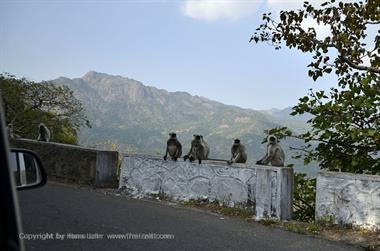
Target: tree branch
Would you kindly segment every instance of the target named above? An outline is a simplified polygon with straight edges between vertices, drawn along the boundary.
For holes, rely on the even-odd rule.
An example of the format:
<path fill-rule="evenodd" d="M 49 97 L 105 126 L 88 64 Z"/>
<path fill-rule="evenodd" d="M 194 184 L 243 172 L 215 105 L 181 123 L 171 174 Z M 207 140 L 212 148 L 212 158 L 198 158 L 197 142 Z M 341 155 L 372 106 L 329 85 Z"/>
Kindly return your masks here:
<path fill-rule="evenodd" d="M 30 111 L 34 109 L 37 109 L 38 107 L 39 106 L 35 105 L 31 107 L 27 109 L 26 109 L 15 115 L 15 116 L 11 121 L 10 123 L 13 124 L 15 121 L 20 115 Z"/>
<path fill-rule="evenodd" d="M 355 63 L 346 58 L 346 57 L 342 55 L 339 57 L 351 67 L 358 70 L 369 71 L 369 72 L 378 73 L 380 74 L 380 69 L 373 67 L 361 65 Z"/>
<path fill-rule="evenodd" d="M 351 67 L 358 70 L 367 71 L 380 74 L 380 69 L 374 67 L 361 65 L 355 63 L 350 60 L 344 55 L 343 54 L 336 44 L 330 43 L 326 45 L 328 47 L 337 49 L 340 54 L 342 55 L 338 56 L 346 63 Z M 293 27 L 301 33 L 296 35 L 296 36 L 300 37 L 298 38 L 308 39 L 317 44 L 320 46 L 324 44 L 323 42 L 315 38 L 308 37 L 306 34 L 309 34 L 300 27 Z M 283 34 L 283 31 L 279 29 L 275 26 L 273 24 L 274 28 L 267 27 L 271 30 L 282 34 Z M 380 23 L 380 21 L 378 22 L 373 22 L 370 24 L 375 24 Z M 272 20 L 271 18 L 272 23 L 274 22 L 273 18 Z"/>
<path fill-rule="evenodd" d="M 289 149 L 292 150 L 302 151 L 310 154 L 311 152 L 312 154 L 312 151 L 304 149 L 305 148 L 298 148 L 290 146 L 289 145 Z"/>
<path fill-rule="evenodd" d="M 311 206 L 311 205 L 301 198 L 299 197 L 300 198 L 296 198 L 300 201 L 310 209 L 313 210 L 315 210 L 315 207 Z"/>
<path fill-rule="evenodd" d="M 364 25 L 369 24 L 380 24 L 380 21 L 367 21 L 363 23 Z"/>

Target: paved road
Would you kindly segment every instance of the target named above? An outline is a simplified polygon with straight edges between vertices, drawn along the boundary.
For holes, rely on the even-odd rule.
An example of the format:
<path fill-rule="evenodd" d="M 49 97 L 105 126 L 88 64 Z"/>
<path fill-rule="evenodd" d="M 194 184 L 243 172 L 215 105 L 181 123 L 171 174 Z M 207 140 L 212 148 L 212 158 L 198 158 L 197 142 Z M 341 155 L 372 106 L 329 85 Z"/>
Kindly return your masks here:
<path fill-rule="evenodd" d="M 75 234 L 90 233 L 104 234 L 103 238 L 97 239 L 71 240 L 33 240 L 25 241 L 26 250 L 62 250 L 66 251 L 87 250 L 255 250 L 259 251 L 286 250 L 292 251 L 301 250 L 341 251 L 360 250 L 351 246 L 289 232 L 238 219 L 213 215 L 203 211 L 167 205 L 164 203 L 130 199 L 121 196 L 107 195 L 88 189 L 81 189 L 61 184 L 55 184 L 51 183 L 42 188 L 18 192 L 25 234 L 58 233 L 64 235 L 71 233 Z M 123 234 L 125 233 L 142 233 L 173 234 L 175 239 L 165 240 L 108 240 L 106 234 Z"/>

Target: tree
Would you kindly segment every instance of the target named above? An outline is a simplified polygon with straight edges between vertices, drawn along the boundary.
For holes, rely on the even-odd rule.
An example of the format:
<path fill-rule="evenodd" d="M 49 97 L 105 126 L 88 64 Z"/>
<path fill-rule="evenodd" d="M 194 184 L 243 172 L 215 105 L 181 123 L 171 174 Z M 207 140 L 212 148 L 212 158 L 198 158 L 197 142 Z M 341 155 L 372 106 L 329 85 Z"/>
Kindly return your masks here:
<path fill-rule="evenodd" d="M 270 13 L 263 15 L 263 22 L 258 28 L 250 40 L 257 42 L 267 42 L 279 50 L 284 44 L 290 48 L 294 48 L 302 52 L 312 54 L 312 61 L 308 66 L 308 74 L 314 81 L 328 74 L 335 74 L 337 78 L 337 84 L 331 88 L 329 94 L 322 90 L 316 91 L 311 89 L 309 94 L 299 99 L 299 103 L 294 107 L 291 115 L 312 114 L 313 118 L 307 122 L 312 126 L 309 131 L 300 135 L 295 135 L 286 128 L 276 128 L 271 132 L 301 139 L 306 143 L 305 147 L 296 149 L 302 153 L 295 157 L 303 157 L 306 164 L 313 160 L 320 161 L 320 168 L 335 171 L 339 170 L 348 172 L 380 174 L 380 159 L 372 158 L 371 153 L 380 150 L 380 33 L 379 29 L 380 19 L 380 5 L 378 0 L 367 0 L 363 2 L 338 3 L 333 0 L 329 0 L 317 8 L 305 1 L 302 10 L 280 11 L 279 20 L 275 20 Z M 314 28 L 304 27 L 304 21 L 314 19 L 318 25 L 322 25 L 331 32 L 324 37 L 318 36 Z M 313 147 L 312 141 L 316 142 L 317 146 Z"/>
<path fill-rule="evenodd" d="M 77 144 L 77 133 L 82 126 L 86 126 L 90 127 L 90 124 L 86 117 L 84 108 L 79 100 L 75 98 L 72 91 L 66 86 L 57 86 L 50 82 L 44 82 L 38 83 L 24 79 L 18 79 L 11 75 L 7 74 L 0 74 L 0 91 L 4 106 L 6 124 L 12 124 L 14 132 L 22 137 L 36 139 L 38 134 L 38 125 L 42 123 L 46 124 L 52 133 L 52 140 L 57 142 Z"/>

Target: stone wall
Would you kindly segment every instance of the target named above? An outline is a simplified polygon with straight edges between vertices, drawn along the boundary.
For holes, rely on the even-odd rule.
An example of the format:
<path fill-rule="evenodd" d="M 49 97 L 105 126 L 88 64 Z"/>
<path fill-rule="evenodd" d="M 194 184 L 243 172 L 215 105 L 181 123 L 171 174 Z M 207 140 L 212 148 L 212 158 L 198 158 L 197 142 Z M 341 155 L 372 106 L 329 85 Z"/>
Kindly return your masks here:
<path fill-rule="evenodd" d="M 117 187 L 117 182 L 116 171 L 118 160 L 118 153 L 113 151 L 101 151 L 94 149 L 85 148 L 77 146 L 48 142 L 43 142 L 25 139 L 10 139 L 10 146 L 14 148 L 22 148 L 31 150 L 37 153 L 43 163 L 49 179 L 73 182 L 79 184 L 94 185 L 98 187 Z"/>
<path fill-rule="evenodd" d="M 342 225 L 351 226 L 358 226 L 371 229 L 380 230 L 380 176 L 374 175 L 363 175 L 346 173 L 330 172 L 319 172 L 317 179 L 316 210 L 316 219 L 319 221 L 326 221 Z"/>
<path fill-rule="evenodd" d="M 199 199 L 213 201 L 217 200 L 228 206 L 233 206 L 238 204 L 246 206 L 249 205 L 254 207 L 257 219 L 268 217 L 272 217 L 284 219 L 290 219 L 292 214 L 293 176 L 293 168 L 284 168 L 264 166 L 237 164 L 230 166 L 222 162 L 203 161 L 201 165 L 180 160 L 176 162 L 172 161 L 165 161 L 156 157 L 133 155 L 123 157 L 119 182 L 119 188 L 126 187 L 131 190 L 133 195 L 137 198 L 162 193 L 171 198 L 177 200 L 187 201 L 191 199 Z"/>

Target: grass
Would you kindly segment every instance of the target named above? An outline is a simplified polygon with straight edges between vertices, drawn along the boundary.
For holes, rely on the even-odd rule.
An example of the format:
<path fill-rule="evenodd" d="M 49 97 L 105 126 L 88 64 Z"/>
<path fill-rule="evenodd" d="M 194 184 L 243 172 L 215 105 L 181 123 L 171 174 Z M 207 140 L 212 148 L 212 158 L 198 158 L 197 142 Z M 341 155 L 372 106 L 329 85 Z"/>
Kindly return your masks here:
<path fill-rule="evenodd" d="M 252 208 L 243 206 L 239 204 L 238 204 L 233 207 L 227 207 L 227 206 L 220 202 L 216 201 L 211 202 L 206 200 L 196 200 L 192 199 L 192 200 L 185 202 L 181 203 L 184 205 L 190 207 L 200 208 L 204 208 L 212 211 L 212 212 L 228 216 L 241 217 L 239 218 L 247 219 L 252 218 L 253 213 L 254 213 Z"/>
<path fill-rule="evenodd" d="M 272 227 L 277 226 L 280 222 L 280 221 L 276 219 L 266 218 L 264 219 L 262 219 L 258 221 L 261 224 L 266 226 L 270 226 Z"/>

